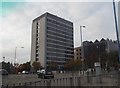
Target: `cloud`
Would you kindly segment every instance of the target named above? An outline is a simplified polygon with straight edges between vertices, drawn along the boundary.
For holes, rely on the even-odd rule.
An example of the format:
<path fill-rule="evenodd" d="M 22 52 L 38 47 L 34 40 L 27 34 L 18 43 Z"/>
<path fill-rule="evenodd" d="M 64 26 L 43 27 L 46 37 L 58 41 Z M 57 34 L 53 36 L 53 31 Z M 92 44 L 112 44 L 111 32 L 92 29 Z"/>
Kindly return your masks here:
<path fill-rule="evenodd" d="M 88 26 L 85 31 L 85 35 L 87 35 L 87 36 L 86 40 L 90 40 L 91 38 L 91 40 L 100 39 L 103 37 L 104 38 L 108 38 L 115 39 L 115 33 L 114 20 L 113 16 L 112 3 L 109 3 L 105 5 L 105 7 L 100 10 L 97 10 L 99 11 L 84 21 L 83 23 L 86 23 Z"/>
<path fill-rule="evenodd" d="M 5 56 L 8 58 L 12 58 L 14 59 L 15 48 L 16 46 L 19 47 L 23 46 L 26 48 L 22 49 L 18 48 L 17 51 L 17 55 L 18 61 L 19 63 L 23 63 L 25 61 L 29 61 L 30 59 L 31 40 L 31 36 L 32 20 L 44 13 L 47 12 L 54 14 L 71 21 L 74 23 L 74 33 L 75 47 L 80 45 L 79 26 L 82 25 L 86 25 L 86 27 L 83 31 L 83 39 L 86 40 L 90 40 L 101 39 L 102 37 L 107 38 L 116 39 L 116 37 L 114 35 L 114 30 L 112 9 L 112 5 L 109 1 L 109 3 L 101 3 L 93 2 L 95 3 L 90 2 L 86 3 L 82 2 L 81 3 L 77 2 L 76 3 L 71 2 L 67 3 L 63 2 L 58 2 L 60 3 L 54 2 L 49 3 L 41 2 L 29 2 L 25 3 L 16 9 L 11 11 L 11 13 L 7 14 L 4 18 L 3 16 L 2 29 L 3 29 L 1 33 L 0 34 L 1 39 L 2 37 L 2 42 L 3 56 Z"/>

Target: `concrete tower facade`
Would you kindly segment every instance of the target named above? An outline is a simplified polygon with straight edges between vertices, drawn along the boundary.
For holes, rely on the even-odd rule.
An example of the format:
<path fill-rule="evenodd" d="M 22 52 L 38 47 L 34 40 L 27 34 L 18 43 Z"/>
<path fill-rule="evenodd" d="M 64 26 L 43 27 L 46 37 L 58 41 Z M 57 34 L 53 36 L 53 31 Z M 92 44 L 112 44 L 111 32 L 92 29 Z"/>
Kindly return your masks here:
<path fill-rule="evenodd" d="M 33 20 L 32 27 L 32 36 L 31 53 L 31 64 L 35 61 L 36 61 L 40 62 L 43 67 L 47 68 L 50 63 L 52 62 L 58 65 L 58 69 L 62 69 L 64 66 L 64 65 L 66 62 L 67 61 L 74 57 L 74 53 L 73 36 L 73 23 L 69 21 L 52 14 L 48 13 L 46 13 Z"/>

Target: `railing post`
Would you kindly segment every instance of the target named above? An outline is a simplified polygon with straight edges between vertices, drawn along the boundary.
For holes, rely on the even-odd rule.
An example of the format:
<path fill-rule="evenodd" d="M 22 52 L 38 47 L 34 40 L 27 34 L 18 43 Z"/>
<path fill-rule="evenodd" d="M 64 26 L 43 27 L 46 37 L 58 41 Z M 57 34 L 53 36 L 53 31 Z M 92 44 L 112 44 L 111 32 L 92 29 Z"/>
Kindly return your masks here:
<path fill-rule="evenodd" d="M 8 85 L 5 87 L 8 88 Z"/>
<path fill-rule="evenodd" d="M 78 86 L 82 86 L 81 85 L 80 81 L 81 83 L 80 78 L 81 77 L 78 77 Z"/>
<path fill-rule="evenodd" d="M 41 81 L 39 81 L 39 86 L 41 86 Z"/>
<path fill-rule="evenodd" d="M 26 82 L 25 85 L 23 86 L 26 86 Z"/>
<path fill-rule="evenodd" d="M 68 81 L 67 83 L 67 77 L 66 80 L 66 87 L 67 85 Z"/>
<path fill-rule="evenodd" d="M 21 86 L 21 83 L 19 83 L 19 86 Z"/>
<path fill-rule="evenodd" d="M 12 85 L 15 86 L 15 84 Z"/>
<path fill-rule="evenodd" d="M 60 83 L 59 81 L 61 87 L 61 79 L 59 79 Z"/>
<path fill-rule="evenodd" d="M 1 85 L 1 88 L 3 88 L 3 85 Z"/>
<path fill-rule="evenodd" d="M 120 84 L 120 71 L 118 71 L 118 85 L 117 85 L 119 88 Z"/>
<path fill-rule="evenodd" d="M 58 86 L 58 79 L 56 79 L 56 83 L 57 81 L 56 85 Z"/>
<path fill-rule="evenodd" d="M 74 78 L 70 77 L 70 82 L 71 88 L 72 88 L 73 84 L 73 79 Z"/>
<path fill-rule="evenodd" d="M 45 87 L 45 79 L 43 84 L 44 84 Z"/>
<path fill-rule="evenodd" d="M 36 87 L 36 83 L 35 81 L 35 85 Z"/>
<path fill-rule="evenodd" d="M 48 80 L 47 83 L 47 88 L 50 88 L 51 84 L 51 80 Z"/>
<path fill-rule="evenodd" d="M 87 82 L 90 83 L 90 76 L 88 71 L 87 74 Z"/>
<path fill-rule="evenodd" d="M 63 83 L 62 81 L 64 87 L 65 85 L 66 87 L 65 79 L 63 77 Z"/>
<path fill-rule="evenodd" d="M 30 81 L 30 87 L 32 83 Z"/>

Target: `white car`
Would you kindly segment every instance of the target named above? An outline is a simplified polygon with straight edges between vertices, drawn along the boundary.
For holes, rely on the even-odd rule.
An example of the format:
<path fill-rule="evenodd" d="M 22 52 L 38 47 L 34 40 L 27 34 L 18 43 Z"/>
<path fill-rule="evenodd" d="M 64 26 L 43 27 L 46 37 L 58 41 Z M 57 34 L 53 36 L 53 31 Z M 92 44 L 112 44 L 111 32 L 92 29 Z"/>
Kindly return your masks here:
<path fill-rule="evenodd" d="M 28 74 L 28 71 L 22 71 L 22 74 Z"/>

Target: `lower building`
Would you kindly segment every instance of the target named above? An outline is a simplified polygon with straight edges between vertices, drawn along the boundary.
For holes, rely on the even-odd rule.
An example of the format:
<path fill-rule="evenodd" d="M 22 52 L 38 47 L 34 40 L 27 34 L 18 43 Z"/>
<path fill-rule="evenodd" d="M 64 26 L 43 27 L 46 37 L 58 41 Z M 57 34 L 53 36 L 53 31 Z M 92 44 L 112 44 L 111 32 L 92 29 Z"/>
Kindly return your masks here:
<path fill-rule="evenodd" d="M 113 51 L 118 51 L 118 46 L 116 41 L 108 40 L 110 39 L 104 40 L 106 39 L 101 39 L 100 41 L 96 40 L 95 42 L 89 41 L 87 41 L 83 42 L 83 44 L 84 50 L 83 48 L 84 54 L 83 52 L 84 56 L 83 54 L 84 62 L 85 64 L 86 62 L 87 67 L 93 67 L 94 66 L 94 62 L 98 62 L 102 59 L 100 57 L 106 53 L 115 52 Z M 75 59 L 82 59 L 82 52 L 81 47 L 78 47 L 74 49 L 74 55 Z"/>

